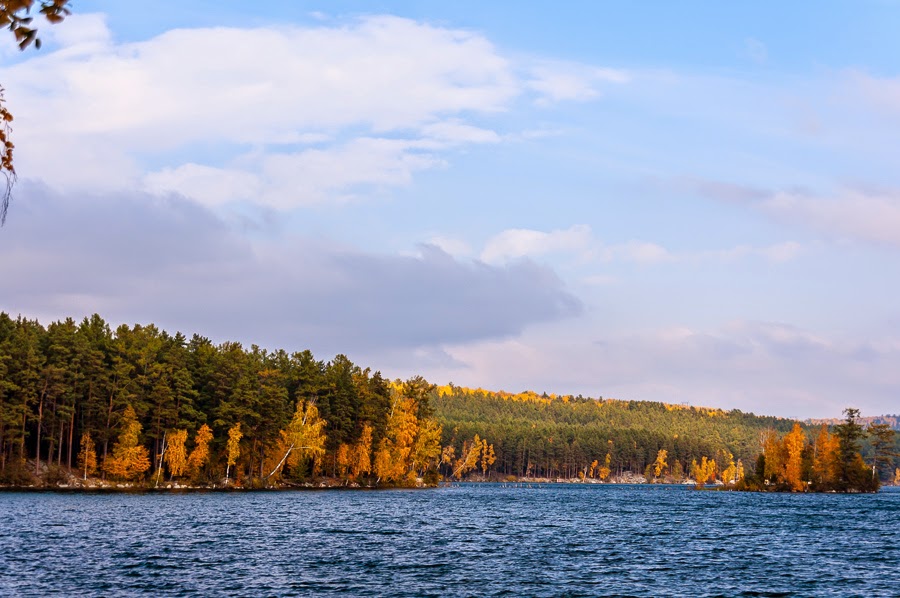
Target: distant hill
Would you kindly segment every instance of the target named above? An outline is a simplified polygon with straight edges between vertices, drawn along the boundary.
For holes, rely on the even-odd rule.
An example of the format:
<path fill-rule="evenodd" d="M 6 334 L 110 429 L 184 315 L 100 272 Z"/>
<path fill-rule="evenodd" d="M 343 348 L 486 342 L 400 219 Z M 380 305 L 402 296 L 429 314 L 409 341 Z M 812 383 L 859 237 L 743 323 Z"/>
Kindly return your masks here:
<path fill-rule="evenodd" d="M 888 424 L 892 429 L 900 431 L 900 415 L 879 415 L 877 416 L 862 417 L 858 418 L 859 423 L 864 426 L 868 426 L 872 424 Z M 804 422 L 810 426 L 833 425 L 840 424 L 844 420 L 840 418 L 831 418 L 827 419 L 808 419 Z"/>
<path fill-rule="evenodd" d="M 670 469 L 678 462 L 685 472 L 693 461 L 705 457 L 728 462 L 728 454 L 752 467 L 759 450 L 761 433 L 770 428 L 782 433 L 790 430 L 796 420 L 761 416 L 739 411 L 642 401 L 632 401 L 538 394 L 533 392 L 511 393 L 447 386 L 438 386 L 432 400 L 436 418 L 443 427 L 442 446 L 453 446 L 456 455 L 464 454 L 464 442 L 471 443 L 475 434 L 493 444 L 497 456 L 492 470 L 504 475 L 573 478 L 596 460 L 602 464 L 609 453 L 612 472 L 641 472 L 657 458 L 659 450 L 666 450 Z"/>

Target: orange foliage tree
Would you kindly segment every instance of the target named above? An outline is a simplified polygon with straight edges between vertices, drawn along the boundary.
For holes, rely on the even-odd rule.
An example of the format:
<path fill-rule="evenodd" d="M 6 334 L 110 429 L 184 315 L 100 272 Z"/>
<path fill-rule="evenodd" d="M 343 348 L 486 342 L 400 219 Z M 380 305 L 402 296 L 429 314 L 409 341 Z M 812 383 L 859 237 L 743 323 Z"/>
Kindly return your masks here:
<path fill-rule="evenodd" d="M 800 491 L 806 489 L 806 483 L 801 479 L 802 471 L 802 459 L 803 451 L 806 446 L 807 442 L 806 436 L 799 424 L 795 423 L 792 431 L 785 435 L 784 440 L 784 453 L 786 453 L 787 457 L 784 467 L 783 479 L 790 487 L 792 491 Z"/>
<path fill-rule="evenodd" d="M 132 407 L 128 405 L 123 413 L 121 421 L 122 430 L 113 448 L 111 456 L 107 458 L 103 469 L 114 478 L 129 480 L 136 479 L 150 469 L 149 450 L 138 442 L 142 428 Z"/>

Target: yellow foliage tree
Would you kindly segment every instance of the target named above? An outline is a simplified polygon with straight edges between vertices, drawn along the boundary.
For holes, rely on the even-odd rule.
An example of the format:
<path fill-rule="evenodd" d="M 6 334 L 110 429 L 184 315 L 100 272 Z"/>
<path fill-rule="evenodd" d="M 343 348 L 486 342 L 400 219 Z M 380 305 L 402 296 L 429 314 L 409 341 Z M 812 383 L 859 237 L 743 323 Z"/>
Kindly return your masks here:
<path fill-rule="evenodd" d="M 353 448 L 351 468 L 351 472 L 354 477 L 371 473 L 372 470 L 371 457 L 373 437 L 373 430 L 371 424 L 365 423 L 359 439 Z"/>
<path fill-rule="evenodd" d="M 456 461 L 453 473 L 453 477 L 460 479 L 469 471 L 475 468 L 481 458 L 483 448 L 483 444 L 478 434 L 475 434 L 471 443 L 464 441 L 462 452 L 459 459 Z"/>
<path fill-rule="evenodd" d="M 341 443 L 338 448 L 335 455 L 335 463 L 338 475 L 342 478 L 347 474 L 351 463 L 351 447 L 345 443 Z"/>
<path fill-rule="evenodd" d="M 226 482 L 228 481 L 231 467 L 235 465 L 240 455 L 240 441 L 243 435 L 241 429 L 241 425 L 239 421 L 233 425 L 228 432 L 228 439 L 226 449 L 227 458 L 226 477 Z"/>
<path fill-rule="evenodd" d="M 384 438 L 381 442 L 376 456 L 375 471 L 377 477 L 381 480 L 392 482 L 410 481 L 411 461 L 413 446 L 418 429 L 418 420 L 415 414 L 415 406 L 413 400 L 404 396 L 397 388 L 392 388 L 392 409 L 389 416 Z"/>
<path fill-rule="evenodd" d="M 150 467 L 149 452 L 146 447 L 139 444 L 139 438 L 142 428 L 133 409 L 129 404 L 122 415 L 122 430 L 117 441 L 114 446 L 111 455 L 104 464 L 104 470 L 116 479 L 133 480 L 145 473 Z"/>
<path fill-rule="evenodd" d="M 208 425 L 203 424 L 195 436 L 194 447 L 189 456 L 187 461 L 188 467 L 192 475 L 196 475 L 207 462 L 209 458 L 209 443 L 213 437 L 212 431 Z"/>
<path fill-rule="evenodd" d="M 668 467 L 667 458 L 668 454 L 666 449 L 659 449 L 656 459 L 653 465 L 653 474 L 655 478 L 659 478 Z"/>
<path fill-rule="evenodd" d="M 900 468 L 896 468 L 893 483 L 896 486 L 900 486 Z"/>
<path fill-rule="evenodd" d="M 85 432 L 81 437 L 80 446 L 80 451 L 78 455 L 78 463 L 79 469 L 83 471 L 83 479 L 87 480 L 87 477 L 97 471 L 97 457 L 95 448 L 95 444 L 89 433 Z"/>
<path fill-rule="evenodd" d="M 482 449 L 481 466 L 483 475 L 487 475 L 488 470 L 496 460 L 496 457 L 493 444 L 488 444 L 488 442 L 485 438 L 482 442 Z"/>
<path fill-rule="evenodd" d="M 298 403 L 293 418 L 286 429 L 280 431 L 281 444 L 284 449 L 284 455 L 276 467 L 268 474 L 267 479 L 271 477 L 278 472 L 285 462 L 290 466 L 295 466 L 303 459 L 321 457 L 325 452 L 326 437 L 324 430 L 326 423 L 319 415 L 318 409 L 313 401 L 307 401 L 304 403 Z"/>
<path fill-rule="evenodd" d="M 384 436 L 376 451 L 374 468 L 377 479 L 393 483 L 415 484 L 418 474 L 437 464 L 441 456 L 440 436 L 442 428 L 431 418 L 419 418 L 419 409 L 423 404 L 423 391 L 430 391 L 431 387 L 423 387 L 422 380 L 414 378 L 404 383 L 396 382 L 391 385 L 391 407 Z"/>
<path fill-rule="evenodd" d="M 714 482 L 716 478 L 718 471 L 717 462 L 713 459 L 707 460 L 706 469 L 706 478 L 707 482 Z"/>
<path fill-rule="evenodd" d="M 446 465 L 450 465 L 453 463 L 455 456 L 455 446 L 449 445 L 444 447 L 441 454 L 441 464 Z"/>
<path fill-rule="evenodd" d="M 165 453 L 165 461 L 169 470 L 170 478 L 180 477 L 184 474 L 187 464 L 187 454 L 185 446 L 188 434 L 187 430 L 175 430 L 168 435 L 168 447 Z"/>
<path fill-rule="evenodd" d="M 608 452 L 604 460 L 604 465 L 598 469 L 598 476 L 601 481 L 606 481 L 611 474 L 611 454 Z"/>
<path fill-rule="evenodd" d="M 722 453 L 724 468 L 721 473 L 721 479 L 723 483 L 727 485 L 735 482 L 737 475 L 737 468 L 733 458 L 733 454 L 729 451 L 723 451 Z"/>
<path fill-rule="evenodd" d="M 715 480 L 717 469 L 716 463 L 714 459 L 708 459 L 707 457 L 703 456 L 699 465 L 696 459 L 692 460 L 691 467 L 691 474 L 699 488 L 707 483 Z"/>

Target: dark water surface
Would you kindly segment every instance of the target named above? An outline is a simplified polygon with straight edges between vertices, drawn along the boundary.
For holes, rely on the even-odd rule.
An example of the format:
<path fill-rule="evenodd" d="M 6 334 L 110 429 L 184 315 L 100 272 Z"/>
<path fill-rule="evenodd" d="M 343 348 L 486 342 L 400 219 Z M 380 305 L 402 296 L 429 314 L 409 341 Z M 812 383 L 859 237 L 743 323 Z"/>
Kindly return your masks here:
<path fill-rule="evenodd" d="M 871 495 L 782 495 L 693 491 L 682 487 L 562 485 L 521 487 L 482 484 L 420 491 L 334 491 L 161 495 L 117 495 L 0 493 L 0 596 L 178 594 L 269 596 L 281 595 L 416 596 L 590 596 L 615 595 L 660 596 L 900 596 L 900 491 Z"/>

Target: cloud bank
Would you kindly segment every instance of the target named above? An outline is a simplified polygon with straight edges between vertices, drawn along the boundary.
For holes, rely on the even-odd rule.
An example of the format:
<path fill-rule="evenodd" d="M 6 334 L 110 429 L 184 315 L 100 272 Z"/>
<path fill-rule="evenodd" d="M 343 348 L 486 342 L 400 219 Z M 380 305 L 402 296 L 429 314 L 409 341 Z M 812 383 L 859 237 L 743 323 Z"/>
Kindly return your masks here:
<path fill-rule="evenodd" d="M 2 296 L 1 310 L 46 319 L 99 313 L 111 321 L 154 322 L 172 331 L 197 332 L 221 340 L 231 339 L 294 350 L 308 347 L 326 354 L 423 347 L 518 335 L 530 325 L 578 316 L 583 308 L 553 271 L 525 259 L 505 266 L 458 260 L 434 246 L 422 246 L 417 255 L 378 254 L 294 236 L 264 242 L 242 233 L 199 204 L 174 196 L 163 199 L 141 194 L 68 197 L 37 186 L 23 186 L 18 191 L 15 226 L 7 226 L 0 237 Z"/>

